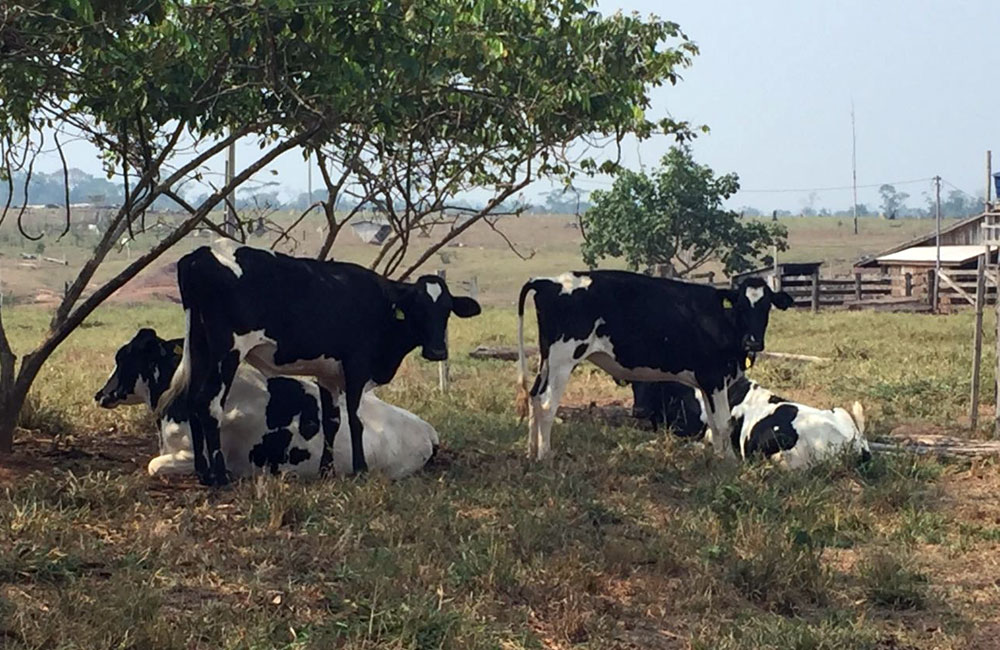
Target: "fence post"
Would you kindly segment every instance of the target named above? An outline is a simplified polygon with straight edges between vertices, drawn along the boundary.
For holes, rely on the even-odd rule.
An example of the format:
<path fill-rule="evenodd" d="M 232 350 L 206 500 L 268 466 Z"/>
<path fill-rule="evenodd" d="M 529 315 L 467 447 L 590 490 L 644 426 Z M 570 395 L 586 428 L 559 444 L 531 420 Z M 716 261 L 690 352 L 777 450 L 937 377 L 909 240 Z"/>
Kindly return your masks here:
<path fill-rule="evenodd" d="M 709 271 L 707 275 L 708 283 L 714 285 L 714 281 L 715 273 L 714 271 Z"/>
<path fill-rule="evenodd" d="M 477 275 L 472 277 L 470 284 L 470 297 L 474 300 L 478 301 L 479 294 L 478 279 Z"/>
<path fill-rule="evenodd" d="M 811 299 L 811 309 L 813 313 L 818 312 L 820 307 L 820 284 L 819 269 L 817 268 L 812 272 Z"/>
<path fill-rule="evenodd" d="M 912 297 L 912 273 L 908 272 L 904 274 L 905 286 L 905 297 Z"/>
<path fill-rule="evenodd" d="M 976 299 L 976 313 L 973 343 L 974 351 L 973 358 L 970 415 L 970 428 L 974 433 L 978 426 L 978 412 L 980 392 L 980 377 L 983 330 L 983 310 L 985 299 L 985 276 L 986 258 L 982 255 L 978 257 L 977 272 Z"/>
<path fill-rule="evenodd" d="M 862 278 L 861 273 L 856 272 L 854 280 L 855 299 L 859 303 L 862 299 Z"/>
<path fill-rule="evenodd" d="M 449 370 L 448 359 L 438 362 L 439 388 L 440 391 L 447 393 L 449 388 Z M 446 271 L 442 269 L 437 271 L 437 275 L 444 281 L 446 281 Z M 446 328 L 445 333 L 445 348 L 448 349 L 448 334 Z"/>
<path fill-rule="evenodd" d="M 936 276 L 934 268 L 927 271 L 927 291 L 928 303 L 931 305 L 932 309 L 936 309 L 936 289 L 935 291 Z"/>

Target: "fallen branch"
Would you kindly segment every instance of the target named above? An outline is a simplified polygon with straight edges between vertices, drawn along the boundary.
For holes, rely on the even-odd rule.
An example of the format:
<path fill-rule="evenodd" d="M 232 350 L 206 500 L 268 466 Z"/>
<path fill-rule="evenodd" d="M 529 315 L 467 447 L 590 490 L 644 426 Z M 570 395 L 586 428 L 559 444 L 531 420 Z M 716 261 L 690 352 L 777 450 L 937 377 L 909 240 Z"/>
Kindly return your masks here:
<path fill-rule="evenodd" d="M 493 347 L 480 345 L 468 354 L 473 359 L 496 359 L 508 361 L 517 361 L 517 351 L 516 347 L 497 346 Z M 765 352 L 758 353 L 758 358 L 766 358 L 817 363 L 831 362 L 829 358 L 798 354 L 777 352 Z M 536 346 L 525 347 L 525 354 L 529 357 L 536 355 L 538 351 Z"/>
<path fill-rule="evenodd" d="M 894 438 L 892 442 L 869 442 L 870 446 L 873 452 L 932 454 L 947 456 L 975 457 L 1000 455 L 1000 441 L 969 440 L 937 435 L 913 435 Z"/>
<path fill-rule="evenodd" d="M 801 361 L 805 362 L 820 363 L 831 362 L 830 358 L 799 354 L 763 351 L 756 354 L 760 358 L 769 358 L 783 360 Z"/>

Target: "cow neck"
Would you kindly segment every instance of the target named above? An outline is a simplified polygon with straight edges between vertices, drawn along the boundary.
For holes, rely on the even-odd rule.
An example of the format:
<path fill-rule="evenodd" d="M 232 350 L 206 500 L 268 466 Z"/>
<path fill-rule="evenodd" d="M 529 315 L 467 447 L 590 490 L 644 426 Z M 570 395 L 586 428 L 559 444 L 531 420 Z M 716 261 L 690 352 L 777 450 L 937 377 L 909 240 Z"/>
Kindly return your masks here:
<path fill-rule="evenodd" d="M 373 369 L 373 379 L 380 384 L 386 383 L 394 377 L 404 358 L 419 345 L 416 336 L 405 321 L 399 321 L 393 318 L 392 323 L 387 329 L 383 338 L 383 344 L 378 347 L 375 367 Z"/>
<path fill-rule="evenodd" d="M 377 348 L 375 366 L 372 373 L 374 381 L 380 384 L 388 383 L 395 375 L 404 358 L 417 347 L 419 341 L 417 336 L 414 332 L 412 322 L 404 317 L 401 321 L 397 316 L 398 305 L 396 298 L 407 285 L 402 282 L 383 279 L 384 285 L 385 297 L 389 304 L 388 325 L 383 331 L 381 343 Z"/>

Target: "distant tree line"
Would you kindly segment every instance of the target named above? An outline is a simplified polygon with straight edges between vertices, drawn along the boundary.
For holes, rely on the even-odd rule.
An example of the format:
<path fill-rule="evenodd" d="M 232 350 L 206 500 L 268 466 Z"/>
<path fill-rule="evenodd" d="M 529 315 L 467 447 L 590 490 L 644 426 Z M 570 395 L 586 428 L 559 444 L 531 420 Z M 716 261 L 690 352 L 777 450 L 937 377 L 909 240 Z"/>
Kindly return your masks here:
<path fill-rule="evenodd" d="M 873 207 L 865 203 L 856 204 L 858 217 L 880 217 L 888 219 L 905 218 L 934 218 L 936 213 L 935 198 L 926 192 L 923 196 L 923 206 L 911 206 L 906 203 L 911 196 L 904 192 L 899 192 L 891 184 L 883 184 L 879 189 L 881 201 L 878 206 Z M 778 217 L 803 216 L 836 217 L 840 218 L 853 217 L 854 212 L 851 206 L 840 209 L 819 208 L 815 207 L 815 193 L 810 196 L 809 204 L 797 212 L 782 209 L 770 211 L 762 210 L 752 206 L 743 206 L 738 211 L 742 216 L 751 217 L 778 216 Z M 941 217 L 954 218 L 966 217 L 982 213 L 984 202 L 983 196 L 973 197 L 955 188 L 942 195 L 941 202 Z"/>

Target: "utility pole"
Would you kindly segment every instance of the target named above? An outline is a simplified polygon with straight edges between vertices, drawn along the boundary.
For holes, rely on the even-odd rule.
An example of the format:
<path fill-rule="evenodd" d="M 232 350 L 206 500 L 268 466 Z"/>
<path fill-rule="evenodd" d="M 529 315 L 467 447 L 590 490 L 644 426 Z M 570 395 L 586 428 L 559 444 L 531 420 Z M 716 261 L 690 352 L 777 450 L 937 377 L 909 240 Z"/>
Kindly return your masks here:
<path fill-rule="evenodd" d="M 235 208 L 235 193 L 231 191 L 226 198 L 226 214 L 224 231 L 230 236 L 235 236 L 237 219 Z M 229 145 L 226 167 L 226 185 L 228 186 L 232 181 L 235 174 L 235 141 Z"/>
<path fill-rule="evenodd" d="M 935 272 L 933 287 L 932 310 L 936 312 L 939 306 L 939 295 L 941 264 L 940 245 L 941 223 L 940 198 L 940 194 L 941 176 L 934 176 L 936 201 L 935 216 L 936 214 L 936 235 L 935 239 L 936 247 Z"/>
<path fill-rule="evenodd" d="M 855 119 L 854 106 L 852 100 L 851 109 L 852 141 L 852 176 L 853 198 L 853 218 L 854 234 L 857 235 L 859 231 L 858 226 L 857 197 L 856 151 L 856 142 Z"/>

